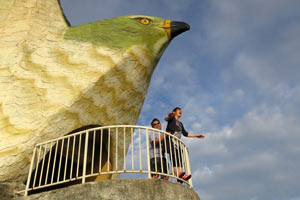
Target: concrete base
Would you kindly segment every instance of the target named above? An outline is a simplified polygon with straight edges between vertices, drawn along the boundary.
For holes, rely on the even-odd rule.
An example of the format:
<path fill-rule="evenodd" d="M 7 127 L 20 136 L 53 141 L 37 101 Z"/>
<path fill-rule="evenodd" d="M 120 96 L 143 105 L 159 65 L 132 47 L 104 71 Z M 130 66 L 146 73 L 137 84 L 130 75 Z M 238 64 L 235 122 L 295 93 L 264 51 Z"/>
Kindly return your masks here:
<path fill-rule="evenodd" d="M 0 182 L 0 200 L 8 200 L 13 199 L 18 195 L 17 192 L 25 189 L 25 185 L 23 183 L 17 182 Z"/>
<path fill-rule="evenodd" d="M 36 194 L 29 195 L 28 197 L 16 197 L 12 199 L 31 200 L 47 200 L 51 199 L 76 200 L 90 199 L 107 200 L 176 200 L 200 200 L 200 199 L 194 190 L 186 186 L 180 184 L 162 180 L 136 179 L 121 179 L 117 180 L 110 180 L 98 182 L 94 182 L 83 184 L 75 185 L 64 188 Z"/>

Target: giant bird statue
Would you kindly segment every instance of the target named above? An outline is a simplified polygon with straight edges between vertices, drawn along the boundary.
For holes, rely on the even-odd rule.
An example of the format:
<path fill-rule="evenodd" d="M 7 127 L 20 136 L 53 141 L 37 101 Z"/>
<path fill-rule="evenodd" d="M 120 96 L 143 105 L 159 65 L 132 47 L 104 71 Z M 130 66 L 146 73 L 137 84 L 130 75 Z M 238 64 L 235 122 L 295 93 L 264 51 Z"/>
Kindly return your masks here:
<path fill-rule="evenodd" d="M 189 29 L 187 24 L 149 16 L 135 15 L 124 16 L 72 27 L 65 18 L 58 0 L 0 0 L 0 182 L 7 181 L 26 181 L 28 170 L 34 145 L 38 143 L 63 136 L 78 128 L 94 124 L 99 126 L 125 124 L 136 124 L 147 90 L 153 71 L 164 51 L 172 39 L 177 35 Z"/>

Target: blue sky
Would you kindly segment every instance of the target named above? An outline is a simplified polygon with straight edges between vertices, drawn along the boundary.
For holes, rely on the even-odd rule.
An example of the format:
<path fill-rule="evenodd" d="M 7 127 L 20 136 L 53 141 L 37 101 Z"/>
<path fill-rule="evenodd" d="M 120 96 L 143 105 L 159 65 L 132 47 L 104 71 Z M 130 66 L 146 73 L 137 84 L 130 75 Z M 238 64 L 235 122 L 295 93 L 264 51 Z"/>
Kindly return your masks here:
<path fill-rule="evenodd" d="M 127 14 L 142 14 L 161 17 L 167 19 L 188 22 L 192 29 L 175 38 L 162 57 L 153 75 L 138 124 L 148 126 L 153 117 L 162 118 L 177 105 L 183 108 L 182 121 L 188 131 L 196 133 L 205 133 L 207 137 L 203 140 L 185 139 L 190 151 L 194 188 L 202 200 L 300 200 L 300 85 L 300 11 L 300 1 L 294 0 L 246 0 L 242 1 L 234 0 L 154 0 L 150 1 L 142 0 L 62 0 L 62 5 L 72 25 L 76 25 Z"/>

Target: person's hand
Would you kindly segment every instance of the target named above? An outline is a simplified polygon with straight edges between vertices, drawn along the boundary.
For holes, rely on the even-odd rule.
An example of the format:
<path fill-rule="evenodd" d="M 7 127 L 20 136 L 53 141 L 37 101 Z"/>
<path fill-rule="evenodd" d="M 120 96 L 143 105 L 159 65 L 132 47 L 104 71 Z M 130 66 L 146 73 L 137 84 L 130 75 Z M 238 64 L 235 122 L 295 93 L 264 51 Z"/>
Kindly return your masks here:
<path fill-rule="evenodd" d="M 168 118 L 170 118 L 174 116 L 174 112 L 172 112 L 168 114 Z"/>
<path fill-rule="evenodd" d="M 197 138 L 204 139 L 206 137 L 202 134 L 200 134 L 196 136 Z"/>
<path fill-rule="evenodd" d="M 168 114 L 169 115 L 164 118 L 165 120 L 166 121 L 167 121 L 174 116 L 174 112 L 172 112 Z"/>

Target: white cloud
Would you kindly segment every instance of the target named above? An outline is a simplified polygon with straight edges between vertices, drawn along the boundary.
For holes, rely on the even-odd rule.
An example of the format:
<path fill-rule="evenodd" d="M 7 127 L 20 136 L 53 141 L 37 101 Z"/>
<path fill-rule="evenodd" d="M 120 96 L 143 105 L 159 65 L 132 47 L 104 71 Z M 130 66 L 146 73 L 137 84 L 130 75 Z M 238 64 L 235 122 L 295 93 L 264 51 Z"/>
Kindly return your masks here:
<path fill-rule="evenodd" d="M 213 133 L 198 145 L 196 141 L 188 142 L 192 158 L 192 166 L 206 166 L 194 169 L 194 183 L 197 188 L 201 188 L 207 193 L 214 194 L 214 199 L 242 199 L 247 196 L 256 195 L 258 199 L 283 199 L 292 198 L 296 192 L 300 182 L 300 177 L 298 168 L 300 161 L 294 156 L 300 153 L 298 146 L 300 139 L 299 131 L 300 127 L 300 123 L 296 125 L 294 120 L 300 121 L 299 119 L 287 118 L 284 113 L 275 108 L 265 107 L 244 115 L 244 118 L 236 122 L 230 131 L 232 134 L 226 134 L 225 130 L 218 133 Z M 231 194 L 226 197 L 222 194 Z M 215 194 L 215 190 L 220 191 Z M 265 191 L 270 189 L 272 192 Z M 233 193 L 233 187 L 235 192 Z"/>

